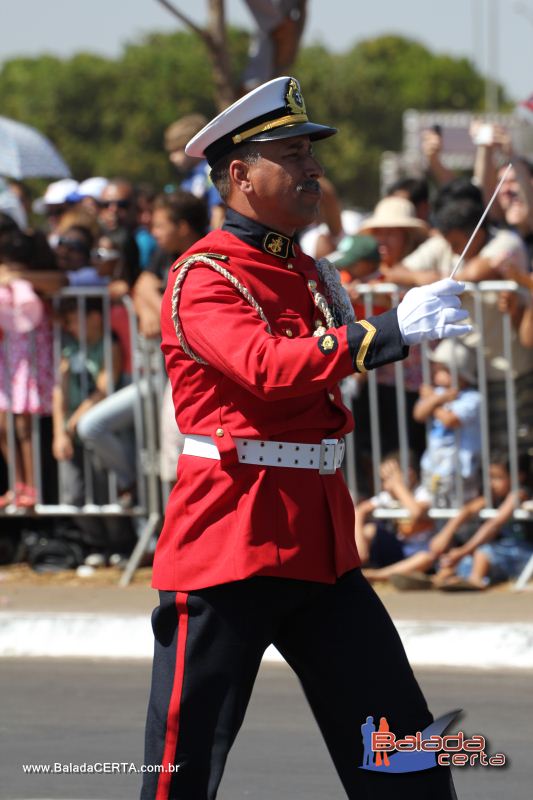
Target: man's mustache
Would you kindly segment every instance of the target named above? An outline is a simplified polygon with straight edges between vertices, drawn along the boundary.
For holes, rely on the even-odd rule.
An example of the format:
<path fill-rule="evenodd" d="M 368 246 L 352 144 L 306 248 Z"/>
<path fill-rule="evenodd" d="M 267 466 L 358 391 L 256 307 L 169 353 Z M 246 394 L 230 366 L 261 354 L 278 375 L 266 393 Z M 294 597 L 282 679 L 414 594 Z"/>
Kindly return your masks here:
<path fill-rule="evenodd" d="M 297 185 L 296 191 L 300 192 L 303 191 L 308 191 L 316 193 L 320 193 L 321 189 L 318 181 L 314 179 L 308 179 Z"/>

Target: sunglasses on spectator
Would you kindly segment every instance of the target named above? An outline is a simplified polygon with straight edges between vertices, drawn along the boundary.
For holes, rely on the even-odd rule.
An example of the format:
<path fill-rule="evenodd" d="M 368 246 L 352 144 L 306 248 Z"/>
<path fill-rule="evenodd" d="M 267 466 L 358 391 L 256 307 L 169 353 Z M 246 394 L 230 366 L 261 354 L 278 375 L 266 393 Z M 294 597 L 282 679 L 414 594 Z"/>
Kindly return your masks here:
<path fill-rule="evenodd" d="M 124 200 L 119 200 L 99 201 L 100 208 L 107 209 L 111 207 L 111 206 L 115 206 L 120 209 L 129 209 L 131 206 L 131 200 L 122 199 Z"/>
<path fill-rule="evenodd" d="M 91 251 L 91 256 L 93 260 L 97 260 L 108 261 L 118 259 L 120 256 L 120 250 L 108 248 L 100 247 Z"/>
<path fill-rule="evenodd" d="M 87 252 L 88 250 L 87 244 L 81 240 L 68 238 L 69 237 L 60 237 L 57 244 L 63 246 L 75 251 L 82 252 Z"/>

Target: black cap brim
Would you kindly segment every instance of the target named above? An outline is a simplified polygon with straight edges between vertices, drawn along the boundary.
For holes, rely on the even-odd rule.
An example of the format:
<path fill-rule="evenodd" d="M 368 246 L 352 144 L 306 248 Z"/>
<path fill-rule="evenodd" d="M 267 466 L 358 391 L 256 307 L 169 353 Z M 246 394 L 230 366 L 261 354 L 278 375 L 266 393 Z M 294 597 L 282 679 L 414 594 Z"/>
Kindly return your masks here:
<path fill-rule="evenodd" d="M 291 125 L 286 125 L 259 133 L 246 139 L 247 142 L 254 141 L 270 141 L 301 136 L 309 136 L 311 141 L 315 141 L 328 138 L 339 131 L 335 128 L 310 122 L 302 122 Z"/>
<path fill-rule="evenodd" d="M 272 141 L 301 136 L 309 136 L 310 140 L 315 141 L 327 138 L 337 133 L 338 129 L 306 121 L 301 123 L 288 124 L 270 129 L 245 138 L 237 144 L 233 143 L 231 134 L 215 142 L 205 149 L 205 156 L 211 167 L 222 157 L 237 149 L 242 144 L 253 142 Z"/>

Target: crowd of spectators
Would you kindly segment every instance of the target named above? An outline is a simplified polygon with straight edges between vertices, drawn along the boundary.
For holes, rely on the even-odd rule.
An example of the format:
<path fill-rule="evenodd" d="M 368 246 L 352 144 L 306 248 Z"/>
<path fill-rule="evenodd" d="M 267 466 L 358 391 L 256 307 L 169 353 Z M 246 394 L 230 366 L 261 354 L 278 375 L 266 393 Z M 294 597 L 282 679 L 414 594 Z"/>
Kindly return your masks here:
<path fill-rule="evenodd" d="M 342 207 L 333 185 L 323 178 L 322 219 L 299 236 L 302 248 L 315 258 L 326 256 L 337 266 L 358 318 L 388 309 L 410 288 L 449 275 L 476 225 L 507 161 L 513 163 L 489 218 L 473 238 L 459 277 L 471 284 L 515 280 L 522 292 L 492 288 L 476 300 L 474 292 L 464 299 L 474 321 L 474 332 L 459 342 L 442 342 L 429 355 L 432 376 L 423 378 L 423 352 L 414 346 L 402 370 L 404 404 L 398 405 L 397 367 L 381 367 L 376 371 L 377 407 L 373 408 L 371 386 L 365 373 L 349 380 L 356 426 L 356 467 L 359 495 L 355 536 L 370 579 L 392 580 L 399 586 L 478 588 L 518 574 L 533 551 L 533 523 L 513 520 L 516 506 L 531 503 L 533 483 L 529 461 L 533 447 L 533 166 L 513 150 L 508 132 L 494 126 L 491 137 L 478 146 L 473 176 L 453 175 L 441 164 L 442 137 L 434 130 L 425 133 L 426 173 L 397 180 L 371 212 Z M 55 180 L 34 204 L 25 186 L 9 180 L 0 185 L 0 447 L 4 463 L 0 478 L 0 512 L 13 509 L 31 520 L 37 502 L 74 504 L 110 502 L 108 472 L 116 483 L 113 499 L 125 513 L 137 507 L 139 482 L 133 432 L 136 405 L 149 390 L 150 374 L 132 382 L 133 366 L 144 341 L 159 341 L 161 298 L 171 264 L 210 228 L 223 224 L 224 205 L 204 163 L 187 157 L 184 145 L 207 121 L 197 113 L 176 121 L 165 132 L 164 145 L 174 172 L 174 182 L 163 188 L 134 184 L 122 177 Z M 80 515 L 61 528 L 80 549 L 80 558 L 125 556 L 137 538 L 128 514 L 121 518 Z M 168 483 L 174 481 L 180 443 L 168 386 L 160 406 L 160 478 Z M 507 418 L 509 374 L 513 380 L 517 451 L 520 457 L 520 486 L 513 485 Z M 482 493 L 482 399 L 487 410 L 491 498 Z M 371 415 L 378 418 L 383 457 L 377 486 L 373 462 Z M 133 350 L 124 298 L 130 298 L 140 336 Z M 458 509 L 445 524 L 437 522 L 428 512 L 432 509 Z M 386 521 L 378 511 L 405 508 L 404 518 Z M 406 428 L 410 464 L 399 451 L 402 425 Z M 497 512 L 483 524 L 477 516 L 487 503 Z M 43 421 L 39 428 L 43 447 L 36 451 L 35 418 Z M 510 318 L 509 342 L 503 335 L 502 316 Z M 47 463 L 59 465 L 59 490 Z M 53 325 L 60 333 L 54 358 Z M 34 477 L 40 472 L 45 476 L 40 489 Z M 480 352 L 484 377 L 479 376 Z"/>

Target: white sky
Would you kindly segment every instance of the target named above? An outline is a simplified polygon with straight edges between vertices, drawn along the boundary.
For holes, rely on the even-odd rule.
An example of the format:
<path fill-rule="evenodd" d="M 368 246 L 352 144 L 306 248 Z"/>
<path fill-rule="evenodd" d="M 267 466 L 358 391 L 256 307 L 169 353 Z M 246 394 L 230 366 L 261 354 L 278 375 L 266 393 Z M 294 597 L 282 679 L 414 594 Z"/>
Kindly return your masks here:
<path fill-rule="evenodd" d="M 524 99 L 533 92 L 533 0 L 446 0 L 442 3 L 430 0 L 308 0 L 309 9 L 308 22 L 304 41 L 308 43 L 320 41 L 331 49 L 343 51 L 361 39 L 388 33 L 397 33 L 417 39 L 434 51 L 470 57 L 484 70 L 490 62 L 490 73 L 502 82 L 513 99 Z M 119 54 L 122 45 L 149 31 L 171 31 L 177 27 L 177 21 L 155 0 L 2 0 L 0 48 L 0 61 L 20 55 L 32 56 L 46 52 L 65 57 L 81 50 L 112 56 Z M 251 18 L 243 0 L 226 0 L 228 18 L 231 23 L 245 27 L 251 27 Z M 172 0 L 176 5 L 198 22 L 205 19 L 206 0 Z M 488 20 L 493 19 L 495 34 L 489 47 Z"/>

